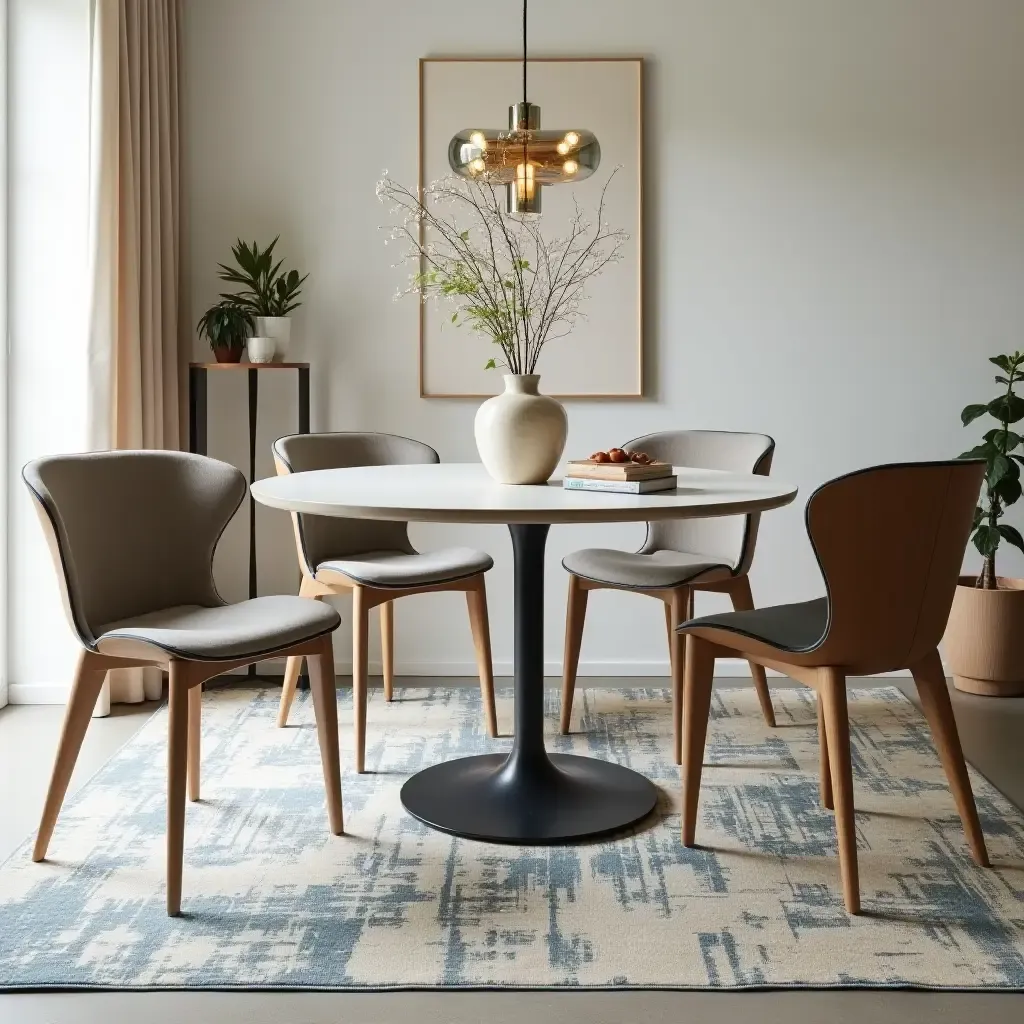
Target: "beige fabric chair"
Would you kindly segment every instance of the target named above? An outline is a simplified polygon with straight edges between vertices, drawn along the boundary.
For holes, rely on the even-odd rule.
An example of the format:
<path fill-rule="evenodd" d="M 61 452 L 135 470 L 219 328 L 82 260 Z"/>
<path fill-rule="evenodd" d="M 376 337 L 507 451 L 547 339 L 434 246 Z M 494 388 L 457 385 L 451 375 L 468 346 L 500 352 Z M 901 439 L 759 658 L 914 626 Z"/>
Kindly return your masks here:
<path fill-rule="evenodd" d="M 601 589 L 619 589 L 649 596 L 664 602 L 673 682 L 674 755 L 677 765 L 681 758 L 681 701 L 685 640 L 674 628 L 692 616 L 695 590 L 728 593 L 736 610 L 754 608 L 747 574 L 753 559 L 760 515 L 754 515 L 668 521 L 649 523 L 646 540 L 638 552 L 588 548 L 569 554 L 562 563 L 570 574 L 564 655 L 561 731 L 568 734 L 589 591 Z M 767 435 L 719 431 L 689 430 L 651 434 L 626 443 L 623 448 L 643 451 L 657 459 L 677 466 L 769 475 L 775 442 Z M 751 661 L 752 677 L 767 724 L 775 726 L 774 713 L 763 667 Z"/>
<path fill-rule="evenodd" d="M 329 517 L 292 513 L 301 573 L 300 596 L 318 598 L 351 592 L 353 603 L 353 692 L 356 771 L 364 772 L 367 687 L 367 642 L 369 610 L 379 606 L 385 700 L 393 700 L 393 603 L 400 597 L 449 590 L 466 592 L 488 731 L 493 738 L 497 728 L 484 574 L 494 563 L 488 554 L 461 546 L 421 554 L 411 544 L 406 523 Z M 383 433 L 323 433 L 286 436 L 274 443 L 275 460 L 279 474 L 349 467 L 439 463 L 437 452 L 422 442 Z M 302 657 L 292 657 L 287 663 L 277 725 L 285 727 L 301 669 Z"/>
<path fill-rule="evenodd" d="M 331 633 L 341 622 L 337 612 L 321 603 L 290 596 L 264 597 L 229 605 L 220 598 L 213 579 L 212 558 L 220 536 L 247 492 L 245 479 L 237 469 L 201 456 L 175 452 L 120 451 L 46 458 L 27 465 L 22 473 L 36 504 L 60 580 L 65 608 L 73 629 L 83 645 L 33 855 L 35 861 L 43 860 L 106 672 L 112 668 L 158 665 L 169 672 L 167 855 L 167 910 L 172 916 L 180 912 L 186 781 L 192 801 L 199 798 L 201 688 L 204 681 L 237 667 L 281 655 L 307 656 L 312 666 L 312 685 L 331 832 L 340 835 L 343 829 L 334 666 Z"/>
<path fill-rule="evenodd" d="M 679 632 L 688 636 L 685 676 L 683 764 L 683 845 L 694 846 L 700 785 L 716 658 L 738 655 L 783 673 L 817 690 L 822 804 L 835 810 L 844 898 L 849 913 L 859 914 L 860 905 L 846 678 L 910 668 L 976 862 L 987 867 L 988 859 L 937 645 L 944 633 L 984 471 L 983 461 L 880 466 L 843 476 L 817 489 L 806 508 L 807 532 L 825 581 L 827 597 L 801 603 L 704 617 L 683 623 Z"/>

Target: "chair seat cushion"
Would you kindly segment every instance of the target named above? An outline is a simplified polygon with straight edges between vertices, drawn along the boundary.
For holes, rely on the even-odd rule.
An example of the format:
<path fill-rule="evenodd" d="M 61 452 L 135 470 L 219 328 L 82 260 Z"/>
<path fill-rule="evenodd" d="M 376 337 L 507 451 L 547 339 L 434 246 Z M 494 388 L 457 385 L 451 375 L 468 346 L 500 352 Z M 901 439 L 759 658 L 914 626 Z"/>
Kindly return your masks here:
<path fill-rule="evenodd" d="M 270 653 L 333 631 L 340 623 L 340 615 L 328 604 L 306 598 L 283 595 L 262 597 L 217 607 L 178 606 L 109 624 L 103 628 L 96 644 L 117 640 L 143 643 L 175 655 L 193 660 L 226 660 Z"/>
<path fill-rule="evenodd" d="M 643 589 L 671 588 L 695 581 L 702 577 L 727 578 L 731 571 L 731 566 L 702 556 L 671 550 L 662 550 L 650 553 L 635 553 L 609 549 L 583 549 L 570 554 L 563 559 L 564 568 L 575 575 L 597 582 L 616 586 Z"/>
<path fill-rule="evenodd" d="M 804 602 L 744 611 L 715 614 L 690 620 L 677 627 L 681 633 L 697 627 L 710 627 L 740 634 L 763 642 L 781 651 L 792 653 L 805 653 L 820 645 L 826 634 L 828 625 L 828 602 L 826 597 Z"/>
<path fill-rule="evenodd" d="M 390 551 L 379 551 L 323 561 L 317 567 L 317 573 L 326 570 L 344 575 L 360 583 L 380 587 L 405 588 L 449 582 L 487 571 L 493 566 L 493 559 L 486 553 L 469 548 L 453 547 L 425 553 Z"/>

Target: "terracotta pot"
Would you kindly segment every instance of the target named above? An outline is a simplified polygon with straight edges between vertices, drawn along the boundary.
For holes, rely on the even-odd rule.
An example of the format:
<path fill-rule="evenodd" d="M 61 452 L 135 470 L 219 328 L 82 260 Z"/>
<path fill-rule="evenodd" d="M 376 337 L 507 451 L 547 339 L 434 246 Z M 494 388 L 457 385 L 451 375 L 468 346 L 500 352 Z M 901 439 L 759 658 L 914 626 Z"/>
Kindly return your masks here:
<path fill-rule="evenodd" d="M 1024 696 L 1024 580 L 997 577 L 998 590 L 982 590 L 974 588 L 976 577 L 963 576 L 957 586 L 944 639 L 946 658 L 953 675 L 954 686 L 961 691 L 989 696 Z"/>
<path fill-rule="evenodd" d="M 214 346 L 213 350 L 217 363 L 239 363 L 244 350 L 244 346 L 233 347 L 221 346 Z"/>
<path fill-rule="evenodd" d="M 505 392 L 482 403 L 476 415 L 474 427 L 475 439 L 482 462 L 492 478 L 503 484 L 540 484 L 546 482 L 558 464 L 565 446 L 567 434 L 567 417 L 564 409 L 555 399 L 539 394 L 539 375 L 509 375 L 504 376 Z"/>

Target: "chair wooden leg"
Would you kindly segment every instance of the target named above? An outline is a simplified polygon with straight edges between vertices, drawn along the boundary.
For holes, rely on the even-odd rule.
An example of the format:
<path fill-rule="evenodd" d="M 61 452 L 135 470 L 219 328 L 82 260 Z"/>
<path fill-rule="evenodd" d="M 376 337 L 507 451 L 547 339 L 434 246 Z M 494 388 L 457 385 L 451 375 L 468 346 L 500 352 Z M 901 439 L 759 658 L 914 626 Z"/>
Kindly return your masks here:
<path fill-rule="evenodd" d="M 480 575 L 474 579 L 472 586 L 466 593 L 468 609 L 476 656 L 481 692 L 481 697 L 484 707 L 488 734 L 492 737 L 498 736 L 488 612 L 484 576 Z"/>
<path fill-rule="evenodd" d="M 926 717 L 964 828 L 974 861 L 980 866 L 989 868 L 990 864 L 967 768 L 963 754 L 943 668 L 938 651 L 934 651 L 911 669 L 918 691 L 923 711 Z"/>
<path fill-rule="evenodd" d="M 288 719 L 294 698 L 304 659 L 303 656 L 293 656 L 287 658 L 279 707 L 277 724 L 280 729 L 287 726 Z"/>
<path fill-rule="evenodd" d="M 769 726 L 775 728 L 776 722 L 773 707 L 764 667 L 753 661 L 748 661 L 749 665 L 764 719 Z M 736 578 L 732 583 L 729 590 L 734 610 L 739 611 L 754 610 L 754 605 L 748 577 L 744 575 Z"/>
<path fill-rule="evenodd" d="M 572 710 L 577 673 L 589 593 L 578 576 L 570 572 L 567 605 L 563 662 L 563 679 L 560 721 L 560 732 L 568 735 Z"/>
<path fill-rule="evenodd" d="M 393 680 L 394 620 L 394 603 L 390 601 L 385 601 L 379 607 L 380 629 L 382 653 L 382 670 L 385 702 L 393 701 Z"/>
<path fill-rule="evenodd" d="M 81 651 L 67 706 L 60 740 L 32 856 L 33 860 L 38 862 L 44 859 L 89 723 L 106 675 L 100 656 L 87 651 Z"/>
<path fill-rule="evenodd" d="M 367 699 L 368 617 L 367 596 L 365 588 L 356 585 L 353 589 L 353 663 L 352 667 L 355 753 L 356 772 L 361 773 L 365 772 L 365 737 L 367 714 Z"/>
<path fill-rule="evenodd" d="M 687 587 L 673 591 L 671 600 L 665 603 L 672 685 L 673 744 L 675 764 L 680 765 L 682 761 L 683 694 L 686 659 L 687 635 L 676 632 L 676 626 L 692 617 L 694 598 L 692 589 Z"/>
<path fill-rule="evenodd" d="M 844 901 L 849 914 L 855 915 L 860 913 L 860 900 L 850 740 L 845 676 L 840 668 L 825 667 L 818 670 L 819 698 L 822 702 L 827 738 L 828 755 L 835 808 L 835 815 Z"/>
<path fill-rule="evenodd" d="M 321 652 L 309 657 L 310 681 L 324 778 L 330 828 L 333 834 L 340 835 L 344 831 L 342 802 L 336 686 L 333 646 L 330 633 L 323 639 Z"/>
<path fill-rule="evenodd" d="M 817 729 L 819 749 L 819 783 L 820 799 L 823 807 L 830 810 L 834 810 L 834 803 L 829 759 L 827 735 L 822 699 L 819 695 L 816 699 L 817 713 Z"/>
<path fill-rule="evenodd" d="M 173 659 L 169 666 L 168 758 L 167 803 L 166 872 L 167 913 L 170 917 L 180 914 L 183 860 L 186 781 L 188 753 L 189 665 Z"/>
<path fill-rule="evenodd" d="M 277 724 L 280 729 L 286 727 L 302 668 L 303 656 L 287 658 L 279 707 Z M 313 581 L 303 574 L 300 584 L 299 596 L 312 599 L 318 599 L 323 596 Z"/>
<path fill-rule="evenodd" d="M 202 683 L 190 688 L 188 694 L 188 796 L 190 801 L 194 802 L 200 799 L 201 732 Z"/>
<path fill-rule="evenodd" d="M 683 776 L 682 781 L 682 844 L 687 847 L 694 847 L 703 761 L 709 720 L 715 663 L 714 648 L 699 638 L 691 636 L 686 646 L 683 702 L 684 706 L 682 749 Z"/>

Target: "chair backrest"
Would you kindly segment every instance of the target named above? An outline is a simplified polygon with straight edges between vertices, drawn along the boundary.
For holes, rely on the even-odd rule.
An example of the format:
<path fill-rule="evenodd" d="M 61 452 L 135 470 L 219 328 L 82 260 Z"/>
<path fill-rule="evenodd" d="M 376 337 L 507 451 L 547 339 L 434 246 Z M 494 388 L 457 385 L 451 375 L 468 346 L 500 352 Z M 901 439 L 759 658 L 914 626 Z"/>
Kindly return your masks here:
<path fill-rule="evenodd" d="M 826 483 L 811 495 L 806 508 L 807 531 L 826 583 L 829 605 L 828 628 L 823 642 L 814 654 L 821 664 L 852 666 L 866 674 L 910 667 L 937 647 L 946 626 L 984 473 L 983 461 L 953 461 L 882 466 L 854 472 Z"/>
<path fill-rule="evenodd" d="M 220 536 L 246 494 L 246 479 L 235 467 L 195 454 L 157 451 L 115 451 L 44 458 L 25 465 L 22 475 L 35 501 L 61 584 L 65 607 L 75 633 L 90 648 L 105 625 L 124 619 L 178 605 L 223 605 L 213 579 L 212 558 Z"/>
<path fill-rule="evenodd" d="M 773 439 L 765 434 L 702 430 L 684 430 L 656 433 L 635 439 L 622 447 L 643 451 L 655 458 L 679 466 L 763 475 L 769 475 L 775 447 Z M 675 550 L 700 554 L 729 564 L 737 575 L 748 572 L 753 557 L 760 515 L 752 515 L 664 521 L 648 524 L 648 532 L 642 551 Z"/>
<path fill-rule="evenodd" d="M 280 474 L 338 468 L 391 465 L 437 464 L 440 460 L 436 450 L 421 442 L 391 434 L 344 432 L 291 435 L 278 439 L 273 446 L 276 465 Z M 328 559 L 367 553 L 373 551 L 413 551 L 406 523 L 364 520 L 293 513 L 300 562 L 308 575 L 313 576 L 319 564 Z"/>

